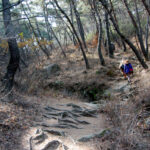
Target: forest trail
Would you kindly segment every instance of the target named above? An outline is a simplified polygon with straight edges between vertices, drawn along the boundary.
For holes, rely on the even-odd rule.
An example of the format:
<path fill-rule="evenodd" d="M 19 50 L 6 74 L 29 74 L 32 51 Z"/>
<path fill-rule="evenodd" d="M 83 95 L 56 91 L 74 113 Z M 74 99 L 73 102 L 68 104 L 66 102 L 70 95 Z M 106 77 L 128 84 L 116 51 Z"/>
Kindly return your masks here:
<path fill-rule="evenodd" d="M 123 105 L 125 106 L 128 101 L 135 93 L 137 88 L 136 84 L 138 81 L 138 75 L 135 73 L 131 84 L 128 84 L 128 81 L 123 79 L 123 78 L 118 68 L 113 72 L 117 75 L 115 76 L 107 76 L 110 77 L 106 80 L 109 87 L 103 92 L 107 96 L 106 100 L 102 100 L 102 103 L 98 103 L 86 102 L 80 100 L 82 99 L 69 95 L 67 96 L 62 94 L 61 96 L 55 96 L 55 91 L 53 91 L 54 96 L 50 96 L 52 92 L 46 91 L 45 95 L 37 96 L 25 96 L 24 100 L 21 94 L 19 97 L 16 92 L 12 99 L 16 99 L 16 102 L 12 102 L 13 104 L 6 105 L 8 111 L 10 109 L 10 113 L 19 108 L 15 114 L 19 119 L 21 115 L 23 119 L 20 119 L 20 123 L 22 127 L 27 126 L 27 128 L 15 131 L 9 134 L 11 135 L 14 134 L 10 142 L 10 148 L 6 148 L 13 150 L 65 150 L 69 149 L 72 150 L 93 150 L 108 149 L 110 144 L 107 140 L 105 142 L 101 140 L 111 136 L 112 125 L 110 121 L 108 116 L 103 112 L 103 108 L 108 104 L 112 102 L 111 99 L 117 100 L 117 105 Z M 115 53 L 115 60 L 109 67 L 115 65 L 115 68 L 117 68 L 122 58 L 119 53 Z M 15 144 L 13 149 L 12 142 L 14 139 L 20 144 L 18 145 Z M 4 108 L 0 111 L 6 110 L 3 101 L 0 105 Z M 134 59 L 132 63 L 135 68 Z M 10 122 L 10 126 L 13 124 Z M 18 137 L 15 139 L 16 135 Z M 58 80 L 53 79 L 54 81 Z"/>
<path fill-rule="evenodd" d="M 66 149 L 75 150 L 95 150 L 99 149 L 96 144 L 101 142 L 95 142 L 95 139 L 100 139 L 111 134 L 111 126 L 108 122 L 107 116 L 99 111 L 102 104 L 97 104 L 82 102 L 80 100 L 68 98 L 63 98 L 57 99 L 45 96 L 46 97 L 42 96 L 40 101 L 41 107 L 41 118 L 39 122 L 35 122 L 33 127 L 30 128 L 23 137 L 22 144 L 25 150 L 31 149 L 34 150 L 47 150 L 51 149 L 53 150 L 57 149 L 62 150 Z M 120 100 L 120 104 L 125 105 L 129 98 L 134 94 L 136 87 L 137 78 L 135 76 L 132 80 L 132 84 L 128 84 L 127 80 L 125 80 L 121 77 L 120 73 L 114 80 L 110 80 L 111 84 L 110 88 L 105 91 L 105 94 L 115 96 Z M 118 57 L 117 66 L 122 58 Z M 105 149 L 109 148 L 105 144 Z M 117 71 L 118 74 L 118 70 Z"/>
<path fill-rule="evenodd" d="M 94 142 L 88 142 L 93 139 L 97 136 L 97 134 L 102 137 L 106 134 L 110 134 L 108 129 L 106 129 L 105 117 L 104 115 L 99 113 L 99 106 L 95 104 L 86 103 L 69 99 L 61 99 L 61 100 L 44 97 L 43 98 L 43 104 L 41 112 L 42 114 L 42 121 L 38 122 L 35 122 L 35 127 L 30 128 L 26 133 L 23 138 L 23 141 L 22 141 L 24 149 L 26 150 L 30 149 L 30 147 L 32 144 L 32 150 L 48 150 L 48 148 L 44 148 L 47 144 L 48 146 L 50 142 L 56 141 L 60 142 L 57 148 L 61 150 L 65 149 L 65 147 L 68 147 L 68 149 L 73 150 L 96 150 Z M 29 145 L 29 140 L 32 136 L 31 144 L 30 143 Z M 54 146 L 50 145 L 49 149 Z M 54 149 L 56 148 L 52 148 L 50 149 Z"/>

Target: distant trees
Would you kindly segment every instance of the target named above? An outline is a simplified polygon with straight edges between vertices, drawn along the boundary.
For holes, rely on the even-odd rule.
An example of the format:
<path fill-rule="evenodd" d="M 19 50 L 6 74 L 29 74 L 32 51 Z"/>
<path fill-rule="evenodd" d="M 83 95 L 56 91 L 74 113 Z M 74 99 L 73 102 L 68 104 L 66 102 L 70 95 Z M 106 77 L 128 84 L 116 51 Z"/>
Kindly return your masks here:
<path fill-rule="evenodd" d="M 86 0 L 82 1 L 76 0 L 50 0 L 52 1 L 44 0 L 36 0 L 25 2 L 27 1 L 22 0 L 12 4 L 11 5 L 9 0 L 2 0 L 2 16 L 0 16 L 0 22 L 4 22 L 4 26 L 0 23 L 0 29 L 1 37 L 6 37 L 0 40 L 0 47 L 5 50 L 9 49 L 10 55 L 10 59 L 4 79 L 7 86 L 10 90 L 13 85 L 14 76 L 19 66 L 19 61 L 24 64 L 28 63 L 29 56 L 40 59 L 40 55 L 45 55 L 48 59 L 55 48 L 61 50 L 63 57 L 67 57 L 66 49 L 70 46 L 76 46 L 73 48 L 79 47 L 81 51 L 86 68 L 90 68 L 88 57 L 88 51 L 87 51 L 90 41 L 96 36 L 96 44 L 94 45 L 97 50 L 100 62 L 100 65 L 105 65 L 106 61 L 104 55 L 103 47 L 104 43 L 107 45 L 107 51 L 110 58 L 114 58 L 112 47 L 112 42 L 116 42 L 120 48 L 125 52 L 127 51 L 127 46 L 131 48 L 138 60 L 144 68 L 148 68 L 146 63 L 149 59 L 149 43 L 150 7 L 150 0 L 131 1 L 123 0 L 119 1 L 111 0 Z M 132 39 L 133 36 L 137 37 L 136 43 L 135 45 Z M 5 35 L 3 30 L 5 26 Z M 137 42 L 139 46 L 136 46 Z"/>
<path fill-rule="evenodd" d="M 148 67 L 146 63 L 144 61 L 142 57 L 136 48 L 130 40 L 122 34 L 116 22 L 115 21 L 115 20 L 111 12 L 111 10 L 109 10 L 108 3 L 107 4 L 106 0 L 100 0 L 101 3 L 109 15 L 114 27 L 116 31 L 119 35 L 129 46 L 133 51 L 141 64 L 143 67 L 143 68 L 147 69 Z"/>

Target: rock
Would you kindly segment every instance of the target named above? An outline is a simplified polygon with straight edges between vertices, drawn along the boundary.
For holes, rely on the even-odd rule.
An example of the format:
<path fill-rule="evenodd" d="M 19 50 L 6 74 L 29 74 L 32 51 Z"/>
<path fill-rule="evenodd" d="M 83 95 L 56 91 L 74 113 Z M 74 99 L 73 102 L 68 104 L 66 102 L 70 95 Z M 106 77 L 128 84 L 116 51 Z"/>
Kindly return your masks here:
<path fill-rule="evenodd" d="M 61 116 L 61 118 L 64 118 L 69 117 L 73 119 L 75 118 L 73 117 L 79 117 L 81 116 L 70 111 L 63 111 L 65 112 L 61 112 L 60 111 L 59 116 Z"/>
<path fill-rule="evenodd" d="M 82 110 L 78 108 L 73 108 L 72 112 L 77 113 L 82 113 L 83 110 Z"/>
<path fill-rule="evenodd" d="M 51 134 L 58 136 L 65 136 L 65 132 L 63 132 L 52 130 L 44 129 L 46 130 L 42 130 L 44 131 Z"/>
<path fill-rule="evenodd" d="M 73 128 L 78 129 L 82 129 L 74 125 L 70 124 L 60 123 L 62 124 L 56 124 L 48 126 L 51 127 L 57 128 L 68 129 Z"/>
<path fill-rule="evenodd" d="M 76 122 L 72 119 L 58 119 L 58 122 L 63 123 L 61 122 L 65 123 L 69 123 L 77 125 L 79 123 Z"/>
<path fill-rule="evenodd" d="M 42 70 L 41 71 L 46 79 L 47 78 L 48 78 L 52 76 L 52 75 L 56 75 L 56 73 L 58 73 L 61 69 L 58 64 L 51 64 L 47 66 L 44 66 Z"/>
<path fill-rule="evenodd" d="M 63 110 L 52 107 L 48 106 L 44 108 L 45 110 L 50 111 L 61 111 Z"/>
<path fill-rule="evenodd" d="M 45 127 L 49 127 L 51 126 L 45 123 L 40 123 L 42 124 L 37 124 L 37 125 Z"/>
<path fill-rule="evenodd" d="M 149 129 L 150 129 L 150 118 L 147 118 L 145 121 L 146 128 Z"/>
<path fill-rule="evenodd" d="M 100 105 L 92 103 L 83 103 L 86 104 L 88 106 L 94 108 L 92 109 L 97 109 L 101 106 Z"/>
<path fill-rule="evenodd" d="M 50 142 L 41 150 L 57 150 L 57 149 L 60 145 L 61 143 L 59 141 L 55 140 Z"/>
<path fill-rule="evenodd" d="M 87 142 L 95 138 L 101 138 L 105 136 L 106 135 L 110 134 L 111 133 L 109 129 L 106 129 L 104 130 L 99 133 L 90 135 L 83 137 L 78 140 L 80 142 Z"/>
<path fill-rule="evenodd" d="M 69 148 L 65 145 L 61 146 L 63 147 L 63 150 L 69 150 Z"/>
<path fill-rule="evenodd" d="M 80 117 L 80 115 L 75 113 L 72 111 L 68 111 L 70 118 L 71 116 L 76 117 Z"/>
<path fill-rule="evenodd" d="M 75 104 L 71 103 L 67 104 L 66 106 L 70 107 L 70 106 L 74 108 L 77 108 L 82 110 L 83 109 L 79 106 Z"/>
<path fill-rule="evenodd" d="M 43 131 L 41 129 L 37 129 L 36 132 L 36 134 L 39 134 Z"/>
<path fill-rule="evenodd" d="M 45 114 L 41 115 L 45 118 L 49 119 L 53 119 L 57 120 L 57 118 L 53 116 L 49 116 L 47 113 L 47 115 Z"/>
<path fill-rule="evenodd" d="M 114 87 L 114 91 L 119 92 L 125 92 L 126 93 L 130 91 L 130 87 L 127 82 L 120 82 Z"/>
<path fill-rule="evenodd" d="M 59 116 L 61 114 L 57 113 L 48 113 L 50 112 L 46 113 L 46 115 L 55 116 Z"/>
<path fill-rule="evenodd" d="M 81 124 L 86 125 L 91 124 L 89 122 L 85 121 L 81 121 L 76 119 L 77 122 Z"/>
<path fill-rule="evenodd" d="M 45 135 L 42 131 L 42 133 L 34 137 L 33 140 L 39 140 L 44 138 L 45 136 Z"/>
<path fill-rule="evenodd" d="M 96 117 L 96 114 L 97 110 L 88 110 L 88 109 L 84 111 L 79 115 L 83 116 L 88 117 Z"/>
<path fill-rule="evenodd" d="M 45 141 L 48 137 L 47 135 L 42 132 L 42 133 L 34 137 L 33 140 L 37 141 L 36 144 L 39 144 Z"/>
<path fill-rule="evenodd" d="M 86 69 L 84 72 L 83 70 L 83 74 L 87 74 L 87 73 Z"/>

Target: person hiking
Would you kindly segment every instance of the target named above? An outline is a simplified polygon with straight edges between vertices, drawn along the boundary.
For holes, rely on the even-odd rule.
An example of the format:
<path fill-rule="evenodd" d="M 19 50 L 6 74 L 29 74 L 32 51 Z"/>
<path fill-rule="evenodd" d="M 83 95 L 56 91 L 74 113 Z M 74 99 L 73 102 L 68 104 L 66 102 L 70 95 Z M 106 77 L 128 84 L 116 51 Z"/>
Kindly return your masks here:
<path fill-rule="evenodd" d="M 126 79 L 126 75 L 124 71 L 125 61 L 123 57 L 120 63 L 119 68 L 121 72 L 124 77 L 124 79 Z"/>
<path fill-rule="evenodd" d="M 127 77 L 129 83 L 130 82 L 131 82 L 130 76 L 133 75 L 133 68 L 131 64 L 130 62 L 129 64 L 129 60 L 125 60 L 124 68 L 124 72 Z"/>

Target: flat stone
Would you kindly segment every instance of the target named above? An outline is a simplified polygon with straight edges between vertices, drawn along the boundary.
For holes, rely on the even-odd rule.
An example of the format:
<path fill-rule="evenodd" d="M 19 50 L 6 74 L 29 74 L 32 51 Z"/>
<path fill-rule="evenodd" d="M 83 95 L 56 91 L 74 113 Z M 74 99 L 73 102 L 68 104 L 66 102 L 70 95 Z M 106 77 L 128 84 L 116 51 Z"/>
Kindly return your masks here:
<path fill-rule="evenodd" d="M 88 106 L 93 108 L 94 109 L 98 109 L 100 106 L 101 105 L 90 103 L 83 103 L 86 104 Z"/>
<path fill-rule="evenodd" d="M 83 109 L 79 106 L 75 104 L 71 103 L 70 103 L 65 106 L 70 106 L 74 108 L 77 108 L 82 110 Z"/>
<path fill-rule="evenodd" d="M 80 114 L 81 116 L 90 117 L 96 117 L 96 114 L 97 110 L 86 110 L 81 113 Z"/>
<path fill-rule="evenodd" d="M 65 132 L 63 132 L 52 130 L 44 129 L 43 131 L 47 132 L 48 133 L 52 134 L 56 136 L 65 136 Z"/>
<path fill-rule="evenodd" d="M 61 143 L 59 141 L 55 140 L 50 142 L 42 149 L 40 150 L 57 150 L 57 149 L 60 145 Z"/>
<path fill-rule="evenodd" d="M 72 119 L 58 119 L 58 122 L 63 123 L 61 122 L 68 123 L 69 123 L 77 125 L 79 123 L 76 122 Z"/>
<path fill-rule="evenodd" d="M 100 132 L 100 133 L 88 135 L 79 139 L 78 141 L 81 142 L 87 142 L 95 138 L 101 138 L 105 136 L 106 135 L 110 134 L 111 133 L 109 129 L 106 129 Z"/>
<path fill-rule="evenodd" d="M 34 144 L 39 144 L 45 141 L 48 137 L 47 135 L 42 132 L 42 133 L 34 137 L 33 140 L 37 142 Z"/>

